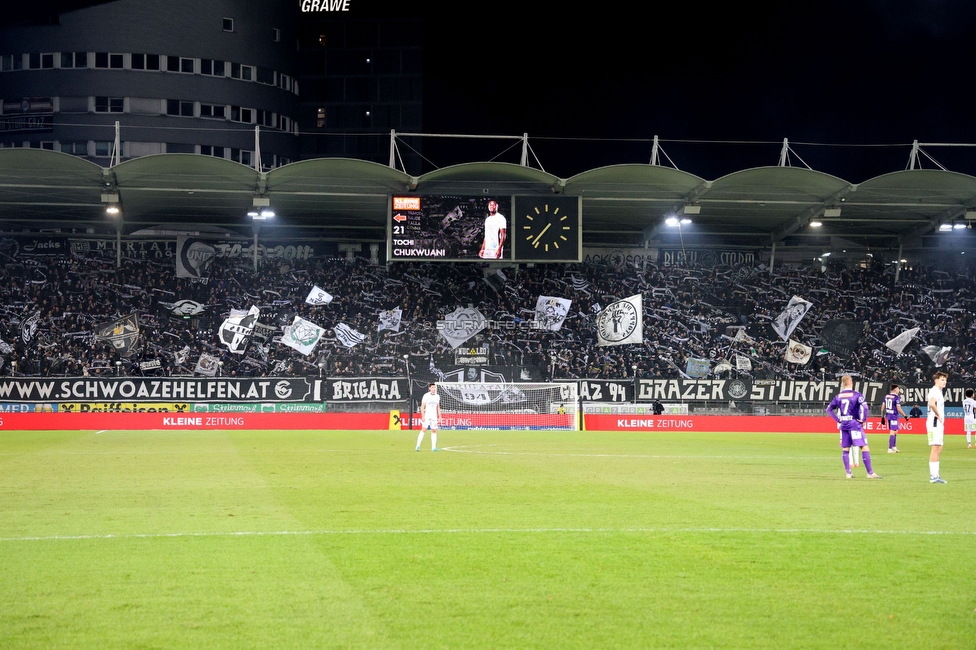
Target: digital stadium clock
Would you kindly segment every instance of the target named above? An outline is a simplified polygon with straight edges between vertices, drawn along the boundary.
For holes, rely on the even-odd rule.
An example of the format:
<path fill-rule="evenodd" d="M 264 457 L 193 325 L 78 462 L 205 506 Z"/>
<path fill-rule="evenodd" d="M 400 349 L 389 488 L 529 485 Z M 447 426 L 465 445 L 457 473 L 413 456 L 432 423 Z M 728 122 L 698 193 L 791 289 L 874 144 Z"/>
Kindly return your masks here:
<path fill-rule="evenodd" d="M 580 197 L 562 196 L 515 196 L 514 201 L 513 245 L 515 262 L 581 262 L 581 222 Z"/>

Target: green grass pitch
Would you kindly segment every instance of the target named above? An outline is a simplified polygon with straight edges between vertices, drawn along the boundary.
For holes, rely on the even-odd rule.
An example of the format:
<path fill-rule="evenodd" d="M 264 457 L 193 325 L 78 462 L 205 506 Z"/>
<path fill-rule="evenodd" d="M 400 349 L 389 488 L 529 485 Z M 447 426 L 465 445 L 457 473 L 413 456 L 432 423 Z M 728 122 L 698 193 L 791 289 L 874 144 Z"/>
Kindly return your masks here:
<path fill-rule="evenodd" d="M 870 436 L 878 481 L 865 479 L 863 466 L 845 480 L 836 435 L 442 431 L 442 453 L 414 452 L 416 432 L 0 432 L 0 648 L 269 648 L 976 648 L 976 453 L 957 435 L 949 438 L 941 463 L 946 485 L 929 485 L 925 436 L 899 436 L 900 455 L 885 454 L 887 436 Z"/>

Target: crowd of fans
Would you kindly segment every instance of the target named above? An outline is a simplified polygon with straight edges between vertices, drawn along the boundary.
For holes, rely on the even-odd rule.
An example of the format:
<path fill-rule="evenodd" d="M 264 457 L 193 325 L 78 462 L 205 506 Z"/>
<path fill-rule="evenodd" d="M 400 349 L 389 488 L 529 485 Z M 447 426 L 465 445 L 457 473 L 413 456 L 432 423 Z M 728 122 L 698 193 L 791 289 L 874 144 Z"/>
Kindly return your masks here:
<path fill-rule="evenodd" d="M 191 375 L 202 353 L 220 358 L 220 373 L 229 376 L 403 376 L 405 357 L 415 378 L 456 370 L 453 349 L 438 331 L 436 323 L 458 307 L 476 307 L 492 324 L 464 344 L 489 347 L 489 364 L 510 379 L 663 377 L 682 377 L 689 358 L 709 360 L 713 372 L 761 378 L 817 378 L 851 370 L 870 380 L 922 381 L 933 361 L 919 351 L 926 345 L 952 348 L 944 369 L 965 380 L 976 377 L 973 349 L 973 276 L 922 268 L 902 271 L 896 284 L 893 268 L 778 268 L 771 275 L 765 267 L 686 267 L 559 264 L 503 269 L 504 280 L 480 264 L 418 263 L 371 265 L 365 260 L 321 259 L 263 264 L 255 275 L 248 260 L 216 259 L 206 281 L 176 278 L 172 262 L 126 260 L 117 270 L 114 259 L 91 256 L 6 258 L 0 282 L 0 374 L 24 376 Z M 601 309 L 613 301 L 640 293 L 643 297 L 643 344 L 598 347 L 595 322 Z M 801 366 L 784 361 L 785 344 L 769 326 L 795 294 L 813 304 L 791 337 L 814 348 L 813 360 Z M 232 310 L 256 306 L 261 309 L 260 327 L 242 354 L 233 354 L 218 340 L 217 329 Z M 865 323 L 863 336 L 849 359 L 821 350 L 820 328 L 834 318 Z M 136 347 L 125 357 L 93 336 L 96 326 L 135 312 L 141 332 Z M 296 314 L 326 329 L 326 334 L 308 357 L 275 341 Z M 539 295 L 573 300 L 566 318 L 557 332 L 531 328 Z M 912 326 L 921 328 L 913 343 L 900 355 L 884 343 Z M 341 322 L 367 337 L 361 343 L 347 348 L 332 332 Z M 380 310 L 402 309 L 400 329 L 377 331 Z M 206 307 L 199 315 L 174 315 L 166 304 L 189 299 Z M 335 296 L 328 305 L 309 305 L 304 300 L 314 284 Z M 745 326 L 746 340 L 735 340 L 735 327 Z M 33 317 L 37 329 L 24 336 L 24 326 Z"/>

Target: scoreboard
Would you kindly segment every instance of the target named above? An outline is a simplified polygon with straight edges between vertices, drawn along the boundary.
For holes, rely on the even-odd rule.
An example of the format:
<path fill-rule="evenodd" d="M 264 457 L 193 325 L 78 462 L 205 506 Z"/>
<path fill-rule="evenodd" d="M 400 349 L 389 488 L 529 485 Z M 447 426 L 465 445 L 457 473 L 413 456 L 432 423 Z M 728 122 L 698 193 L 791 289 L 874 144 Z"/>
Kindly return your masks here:
<path fill-rule="evenodd" d="M 581 198 L 565 196 L 496 196 L 487 194 L 480 196 L 395 195 L 391 197 L 388 224 L 387 259 L 391 261 L 402 260 L 433 261 L 580 262 L 582 249 Z"/>

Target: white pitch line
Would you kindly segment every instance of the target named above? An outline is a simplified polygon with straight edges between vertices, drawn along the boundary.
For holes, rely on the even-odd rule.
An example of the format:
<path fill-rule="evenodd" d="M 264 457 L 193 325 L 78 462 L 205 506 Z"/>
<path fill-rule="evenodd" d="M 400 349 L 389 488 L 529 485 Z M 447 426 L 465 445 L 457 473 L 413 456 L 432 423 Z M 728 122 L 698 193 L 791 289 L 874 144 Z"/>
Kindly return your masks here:
<path fill-rule="evenodd" d="M 821 460 L 835 457 L 819 456 L 766 456 L 744 455 L 680 455 L 658 454 L 620 454 L 598 453 L 571 453 L 481 450 L 482 447 L 492 447 L 497 445 L 478 445 L 474 446 L 464 446 L 442 447 L 443 451 L 485 455 L 508 455 L 531 456 L 560 457 L 626 458 L 677 459 L 691 459 L 780 460 Z"/>
<path fill-rule="evenodd" d="M 906 535 L 941 536 L 976 536 L 976 531 L 928 531 L 894 530 L 776 528 L 644 527 L 619 528 L 496 528 L 398 529 L 358 529 L 336 530 L 192 532 L 85 535 L 60 535 L 46 536 L 0 537 L 0 542 L 104 540 L 225 537 L 326 536 L 355 535 L 444 535 L 467 534 L 541 534 L 549 533 L 564 534 L 623 534 L 632 533 L 681 534 L 704 533 L 726 534 L 845 535 Z"/>

